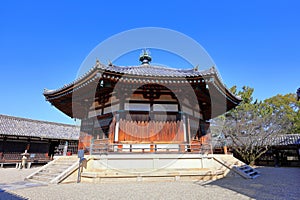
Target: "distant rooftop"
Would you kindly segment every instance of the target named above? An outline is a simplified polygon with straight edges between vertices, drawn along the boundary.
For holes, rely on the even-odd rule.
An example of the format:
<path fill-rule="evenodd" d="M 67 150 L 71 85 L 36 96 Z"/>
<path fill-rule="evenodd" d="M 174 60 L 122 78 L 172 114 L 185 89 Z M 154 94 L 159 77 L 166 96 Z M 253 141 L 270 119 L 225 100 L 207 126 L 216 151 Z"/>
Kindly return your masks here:
<path fill-rule="evenodd" d="M 271 145 L 274 146 L 281 146 L 298 145 L 299 147 L 300 143 L 300 134 L 286 134 L 282 135 L 275 136 L 277 137 L 271 139 L 273 140 Z M 223 141 L 220 139 L 215 138 L 214 137 L 213 142 L 214 147 L 221 147 L 223 146 L 222 143 L 223 142 L 225 141 L 227 146 L 231 146 L 232 144 L 232 140 L 229 138 L 228 138 Z"/>
<path fill-rule="evenodd" d="M 78 126 L 58 123 L 43 121 L 29 119 L 11 116 L 4 115 L 0 115 L 0 135 L 20 136 L 33 137 L 45 138 L 54 139 L 61 139 L 78 140 L 80 133 L 80 127 Z"/>

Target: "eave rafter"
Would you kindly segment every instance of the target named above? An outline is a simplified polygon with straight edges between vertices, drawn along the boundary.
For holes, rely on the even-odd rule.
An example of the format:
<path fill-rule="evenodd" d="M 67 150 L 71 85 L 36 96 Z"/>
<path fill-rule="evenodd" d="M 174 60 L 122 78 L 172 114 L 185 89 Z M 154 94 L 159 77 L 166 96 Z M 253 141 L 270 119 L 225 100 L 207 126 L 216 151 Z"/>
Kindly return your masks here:
<path fill-rule="evenodd" d="M 164 94 L 171 94 L 166 90 L 171 87 L 173 93 L 183 93 L 193 88 L 203 114 L 209 117 L 211 116 L 211 100 L 215 97 L 210 90 L 214 90 L 216 95 L 224 96 L 226 100 L 226 104 L 229 109 L 239 104 L 240 100 L 236 97 L 223 85 L 214 68 L 201 72 L 193 70 L 177 70 L 150 66 L 146 68 L 144 66 L 132 67 L 105 66 L 99 63 L 84 75 L 72 83 L 67 85 L 60 89 L 51 91 L 47 90 L 44 93 L 46 100 L 70 117 L 82 118 L 84 116 L 80 112 L 86 112 L 84 107 L 88 106 L 84 102 L 102 101 L 100 103 L 106 99 L 114 92 L 115 87 L 119 87 L 120 84 L 122 89 L 122 94 L 119 98 L 123 95 L 130 94 L 134 92 L 143 94 L 146 98 L 157 99 Z M 76 114 L 80 116 L 75 116 L 72 110 L 75 104 L 79 111 Z M 106 96 L 106 98 L 99 99 L 98 96 Z M 177 97 L 173 95 L 175 99 Z"/>

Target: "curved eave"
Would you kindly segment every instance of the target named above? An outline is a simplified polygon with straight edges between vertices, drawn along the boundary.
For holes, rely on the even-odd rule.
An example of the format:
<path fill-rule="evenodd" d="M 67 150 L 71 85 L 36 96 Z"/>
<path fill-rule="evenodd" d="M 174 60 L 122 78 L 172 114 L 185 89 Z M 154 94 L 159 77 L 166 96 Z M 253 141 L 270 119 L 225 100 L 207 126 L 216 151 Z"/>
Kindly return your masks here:
<path fill-rule="evenodd" d="M 173 75 L 167 76 L 168 75 L 160 76 L 156 76 L 144 74 L 142 75 L 138 74 L 134 74 L 122 72 L 122 67 L 114 66 L 106 66 L 101 64 L 97 64 L 86 73 L 74 81 L 60 88 L 55 90 L 51 90 L 45 89 L 43 94 L 46 98 L 48 100 L 61 96 L 71 93 L 77 88 L 80 88 L 90 83 L 92 79 L 96 77 L 99 78 L 108 78 L 113 77 L 118 81 L 133 81 L 135 80 L 146 83 L 158 83 L 153 80 L 172 80 L 183 81 L 183 79 L 191 79 L 199 77 L 210 76 L 217 73 L 216 72 L 214 67 L 207 70 L 198 72 L 199 71 L 187 70 L 179 70 L 164 68 L 163 69 L 167 71 L 178 71 L 182 73 L 186 73 L 186 76 L 171 76 Z M 132 67 L 127 67 L 127 69 L 138 68 L 138 66 L 134 66 Z M 160 82 L 163 83 L 171 83 L 169 82 Z"/>
<path fill-rule="evenodd" d="M 66 84 L 62 87 L 54 90 L 44 89 L 44 93 L 42 94 L 46 97 L 49 96 L 53 96 L 58 95 L 62 93 L 69 92 L 67 91 L 73 90 L 74 87 L 81 85 L 88 81 L 89 79 L 95 75 L 95 72 L 97 72 L 97 67 L 96 65 L 93 67 L 87 72 L 72 82 L 68 84 Z"/>
<path fill-rule="evenodd" d="M 232 94 L 224 85 L 220 79 L 214 67 L 204 71 L 186 70 L 176 70 L 183 74 L 186 72 L 187 76 L 163 76 L 143 75 L 131 73 L 127 73 L 120 71 L 123 68 L 115 66 L 106 66 L 98 63 L 86 73 L 75 81 L 56 90 L 45 90 L 44 93 L 46 100 L 70 117 L 80 118 L 84 118 L 85 108 L 83 104 L 82 106 L 79 100 L 76 109 L 78 113 L 73 114 L 72 109 L 74 102 L 76 105 L 76 96 L 82 96 L 81 101 L 85 98 L 85 91 L 95 89 L 100 80 L 110 80 L 114 82 L 134 83 L 151 84 L 175 84 L 188 83 L 192 85 L 204 84 L 215 89 L 217 95 L 221 95 L 226 98 L 226 111 L 227 111 L 237 106 L 241 101 L 241 99 Z M 176 69 L 164 69 L 167 70 L 174 71 Z M 103 93 L 108 88 L 103 88 Z M 224 114 L 221 112 L 217 114 Z M 74 98 L 75 91 L 76 93 Z"/>
<path fill-rule="evenodd" d="M 225 95 L 227 99 L 235 105 L 237 106 L 242 100 L 240 97 L 234 95 L 223 83 L 219 78 L 220 77 L 216 76 L 217 79 L 216 79 L 215 83 L 218 87 L 220 91 L 221 91 L 223 95 Z"/>
<path fill-rule="evenodd" d="M 218 96 L 220 97 L 218 98 L 226 101 L 222 103 L 221 101 L 220 106 L 226 106 L 226 109 L 220 108 L 221 111 L 219 112 L 215 112 L 215 114 L 210 117 L 213 118 L 224 113 L 224 111 L 226 112 L 234 108 L 238 105 L 239 105 L 242 100 L 242 99 L 230 92 L 230 91 L 223 83 L 220 79 L 218 75 L 219 74 L 215 74 L 212 80 L 211 78 L 207 83 L 209 87 L 210 91 L 210 93 L 213 93 L 212 90 L 217 91 L 217 94 L 222 96 Z"/>

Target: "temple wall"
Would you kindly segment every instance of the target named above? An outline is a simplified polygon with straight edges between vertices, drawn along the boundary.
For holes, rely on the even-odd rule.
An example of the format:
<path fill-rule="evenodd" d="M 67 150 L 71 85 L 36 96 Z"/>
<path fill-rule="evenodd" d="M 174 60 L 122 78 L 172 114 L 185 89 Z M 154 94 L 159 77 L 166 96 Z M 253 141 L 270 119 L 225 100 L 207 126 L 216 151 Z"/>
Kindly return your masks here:
<path fill-rule="evenodd" d="M 199 149 L 204 140 L 200 140 L 201 136 L 205 135 L 207 130 L 206 126 L 201 126 L 204 122 L 203 116 L 198 108 L 198 102 L 192 102 L 188 99 L 184 97 L 183 102 L 179 102 L 172 92 L 166 89 L 157 92 L 152 89 L 139 89 L 132 91 L 125 88 L 124 95 L 119 96 L 113 93 L 97 97 L 95 101 L 90 108 L 88 114 L 88 118 L 83 122 L 80 143 L 79 147 L 88 151 L 92 143 L 96 140 L 107 139 L 111 145 L 116 145 L 112 148 L 120 148 L 115 146 L 119 143 L 124 144 L 123 149 L 127 144 L 148 143 L 161 145 L 164 144 L 180 144 L 177 151 L 182 151 L 181 144 L 195 146 Z M 187 151 L 194 151 L 187 147 L 183 147 Z M 115 119 L 111 123 L 111 117 Z M 144 149 L 151 149 L 148 146 Z"/>
<path fill-rule="evenodd" d="M 210 135 L 207 132 L 209 127 L 209 123 L 205 123 L 202 121 L 199 126 L 199 121 L 195 118 L 187 120 L 188 118 L 186 114 L 180 121 L 176 121 L 176 114 L 174 119 L 170 121 L 163 120 L 161 121 L 148 120 L 149 114 L 145 114 L 145 118 L 143 121 L 143 114 L 138 114 L 139 120 L 130 118 L 133 116 L 129 114 L 131 113 L 121 112 L 121 114 L 117 114 L 118 117 L 114 117 L 110 115 L 99 119 L 95 117 L 82 122 L 81 133 L 79 145 L 79 149 L 85 149 L 88 155 L 92 144 L 97 140 L 102 140 L 106 139 L 110 143 L 109 151 L 114 152 L 157 152 L 162 151 L 164 152 L 169 151 L 182 152 L 186 151 L 193 152 L 200 152 L 211 153 Z M 177 146 L 169 146 L 167 144 L 177 144 Z M 130 117 L 127 119 L 126 115 L 132 116 Z M 140 146 L 137 144 L 142 144 L 145 146 Z M 149 144 L 148 147 L 144 145 Z"/>
<path fill-rule="evenodd" d="M 128 170 L 129 168 L 132 172 L 133 169 L 137 170 L 145 170 L 174 169 L 199 169 L 203 168 L 212 169 L 217 169 L 221 167 L 219 163 L 214 161 L 213 157 L 209 155 L 189 154 L 145 154 L 141 155 L 137 154 L 115 154 L 111 155 L 91 156 L 88 163 L 87 171 L 102 171 L 108 169 Z"/>

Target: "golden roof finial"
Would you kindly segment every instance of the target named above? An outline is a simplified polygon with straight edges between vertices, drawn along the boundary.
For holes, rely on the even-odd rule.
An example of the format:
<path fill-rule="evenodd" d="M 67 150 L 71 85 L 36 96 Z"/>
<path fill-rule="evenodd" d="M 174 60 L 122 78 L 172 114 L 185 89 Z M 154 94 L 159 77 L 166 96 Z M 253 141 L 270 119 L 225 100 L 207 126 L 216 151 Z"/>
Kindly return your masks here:
<path fill-rule="evenodd" d="M 141 54 L 139 59 L 142 63 L 143 64 L 149 64 L 150 63 L 152 59 L 148 50 L 147 49 L 143 49 L 142 53 Z"/>
<path fill-rule="evenodd" d="M 113 63 L 109 60 L 108 59 L 108 64 L 109 66 L 113 66 Z"/>
<path fill-rule="evenodd" d="M 99 62 L 98 58 L 96 58 L 96 64 L 97 66 L 100 65 L 100 60 Z"/>

